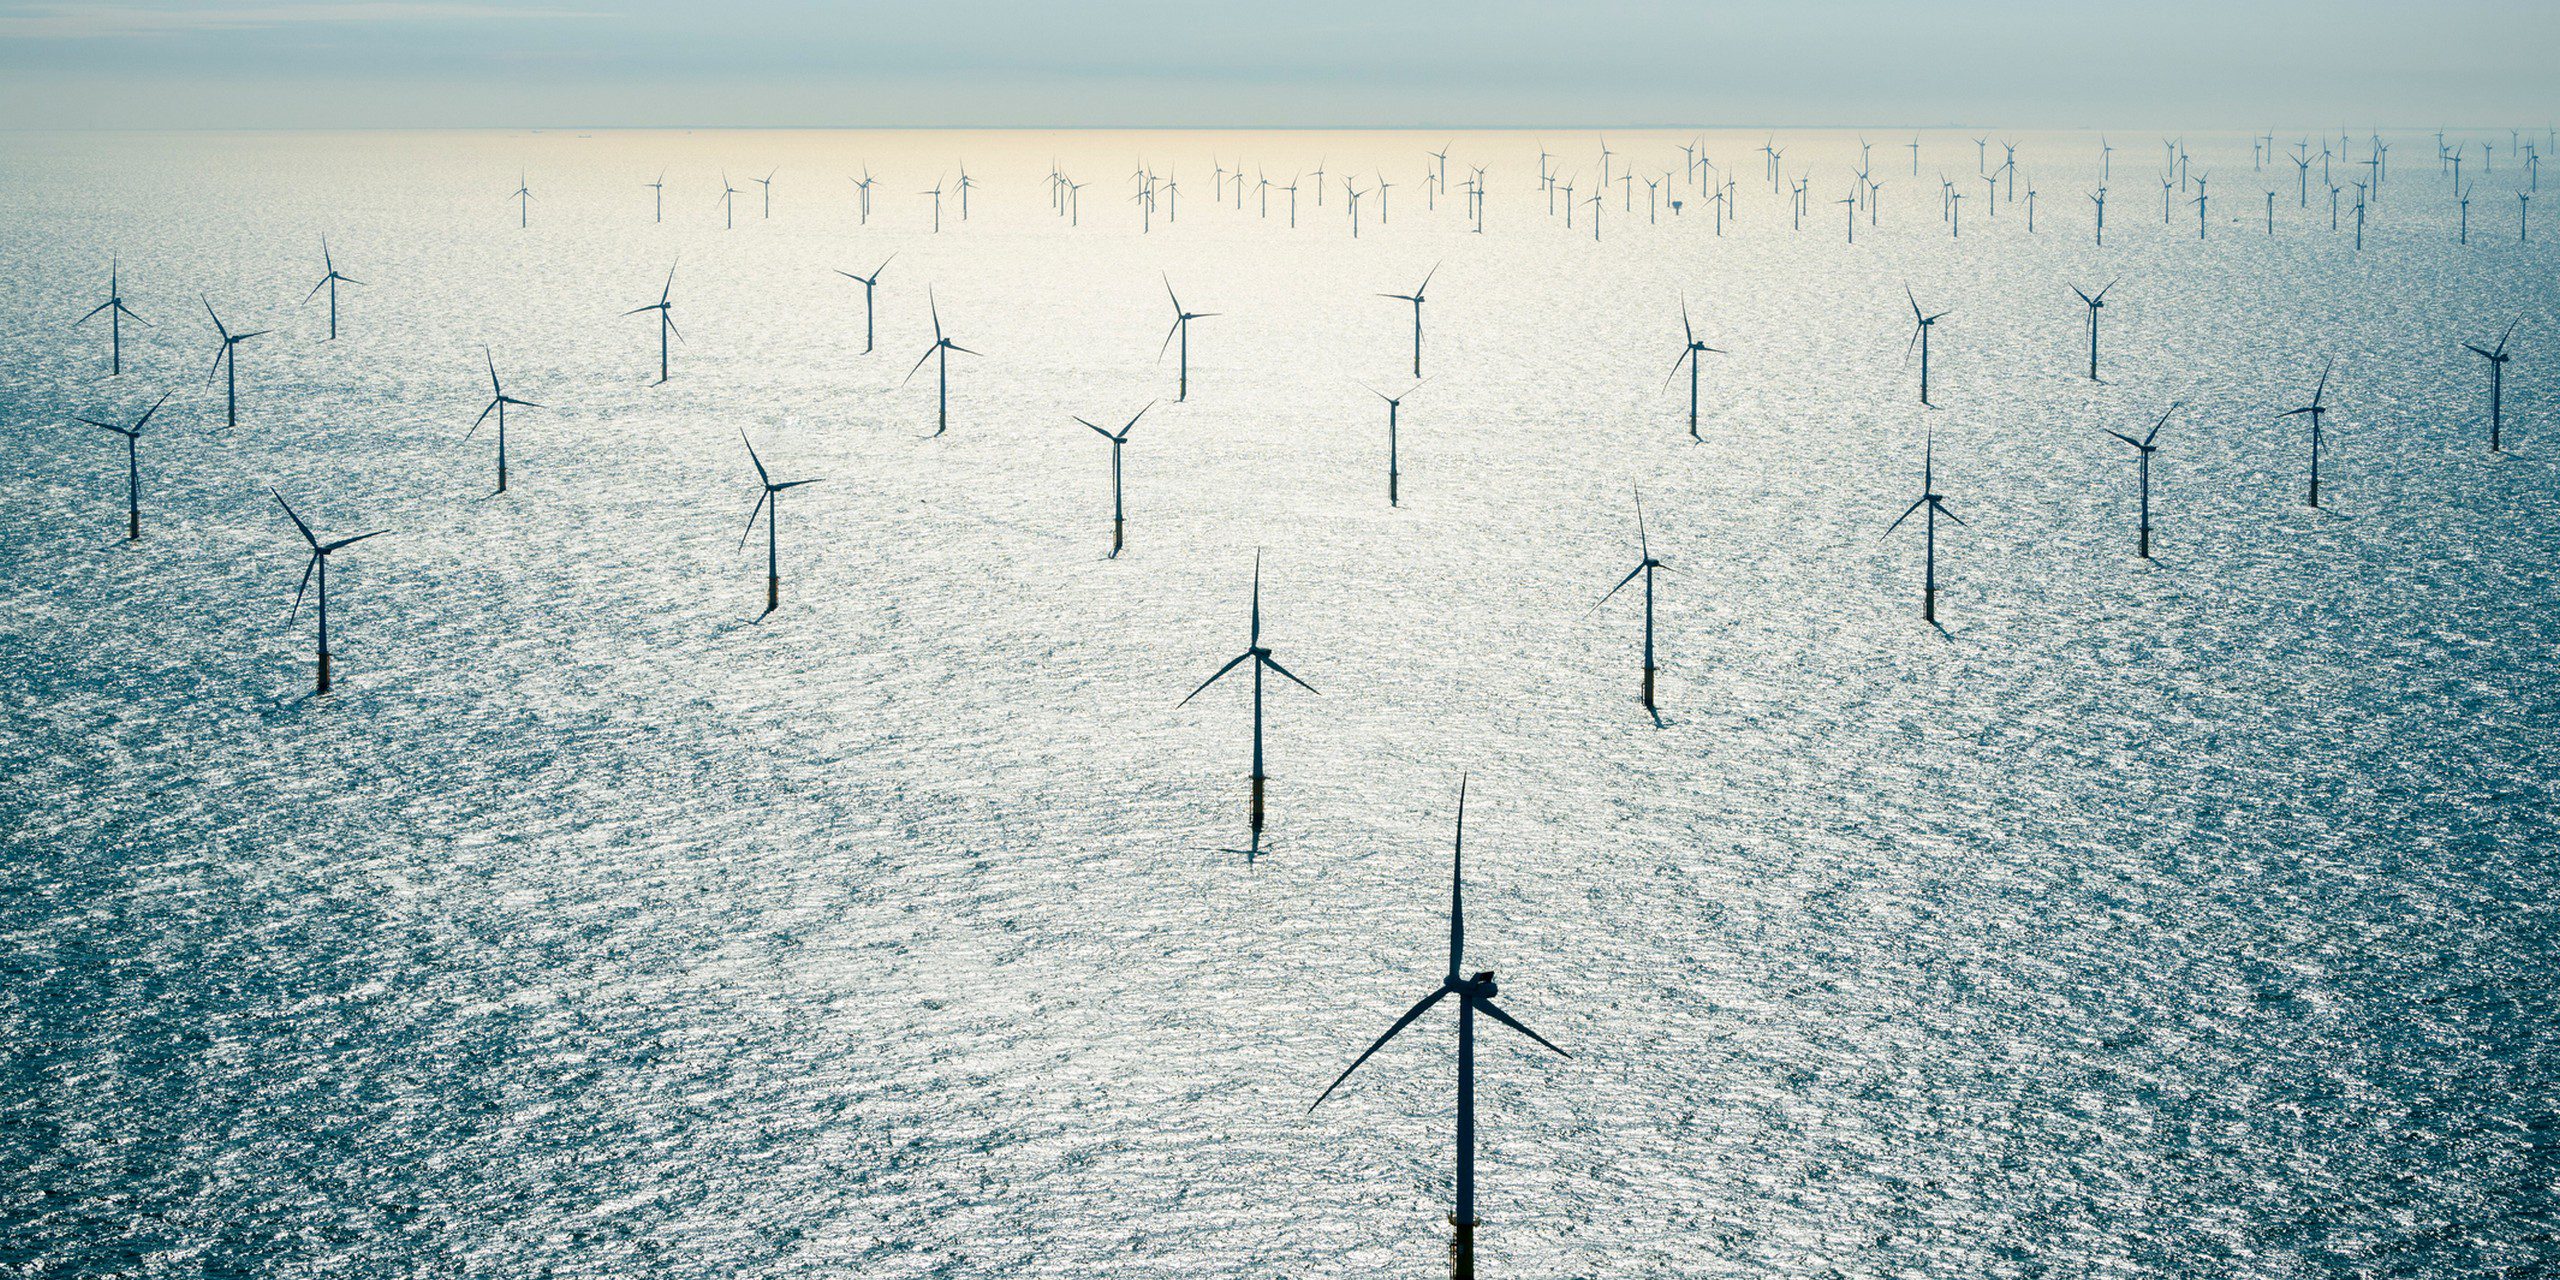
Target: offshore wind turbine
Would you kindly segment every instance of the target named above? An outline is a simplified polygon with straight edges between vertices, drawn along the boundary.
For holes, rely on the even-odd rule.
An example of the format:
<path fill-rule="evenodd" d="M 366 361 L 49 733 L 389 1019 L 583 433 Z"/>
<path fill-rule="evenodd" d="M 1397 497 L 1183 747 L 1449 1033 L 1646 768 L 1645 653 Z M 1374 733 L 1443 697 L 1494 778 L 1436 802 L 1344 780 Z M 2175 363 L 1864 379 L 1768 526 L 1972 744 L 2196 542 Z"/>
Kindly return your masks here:
<path fill-rule="evenodd" d="M 515 398 L 505 393 L 494 365 L 494 354 L 484 344 L 484 349 L 493 397 L 466 435 L 467 442 L 494 413 L 496 420 L 496 487 L 492 495 L 506 493 L 508 486 L 508 470 L 506 446 L 506 412 L 509 407 L 526 408 L 543 407 L 535 403 Z"/>
<path fill-rule="evenodd" d="M 1116 434 L 1086 419 L 1075 417 L 1075 421 L 1087 427 L 1111 442 L 1112 516 L 1112 544 L 1109 558 L 1116 558 L 1123 548 L 1124 514 L 1122 453 L 1130 432 L 1155 402 L 1151 401 L 1131 417 Z"/>
<path fill-rule="evenodd" d="M 2102 186 L 2088 195 L 2095 207 L 2095 244 L 2103 248 L 2104 218 L 2106 188 Z"/>
<path fill-rule="evenodd" d="M 653 224 L 663 224 L 663 203 L 664 169 L 655 181 L 643 185 L 653 191 Z"/>
<path fill-rule="evenodd" d="M 1906 295 L 1915 318 L 1915 326 L 1910 340 L 1906 346 L 1906 364 L 1916 346 L 1920 363 L 1920 402 L 1925 406 L 1932 406 L 1929 396 L 1930 336 L 1935 323 L 1952 313 L 1948 311 L 1931 314 L 1924 314 L 1910 288 L 1906 284 Z"/>
<path fill-rule="evenodd" d="M 2320 507 L 2320 463 L 2323 438 L 2323 420 L 2327 409 L 2324 403 L 2325 387 L 2334 365 L 2334 358 L 2326 363 L 2310 404 L 2285 411 L 2278 415 L 2279 419 L 2300 415 L 2307 415 L 2311 425 L 2307 506 Z"/>
<path fill-rule="evenodd" d="M 1924 444 L 1924 474 L 1921 494 L 1886 530 L 1887 537 L 1915 512 L 1924 512 L 1925 544 L 1925 566 L 1923 616 L 1925 621 L 1936 625 L 1935 608 L 1938 581 L 1935 566 L 1935 526 L 1937 517 L 1942 514 L 1959 525 L 1966 523 L 1944 506 L 1941 495 L 1934 489 L 1933 436 Z"/>
<path fill-rule="evenodd" d="M 2070 286 L 2086 306 L 2088 314 L 2087 324 L 2089 345 L 2088 378 L 2093 381 L 2099 380 L 2098 361 L 2099 312 L 2104 307 L 2104 298 L 2121 277 L 2111 280 L 2093 296 L 2075 285 Z"/>
<path fill-rule="evenodd" d="M 525 179 L 521 170 L 519 188 L 509 197 L 520 199 L 520 230 L 529 227 L 529 203 L 534 198 Z"/>
<path fill-rule="evenodd" d="M 1694 442 L 1701 439 L 1698 429 L 1700 391 L 1700 354 L 1705 353 L 1726 354 L 1720 349 L 1714 348 L 1698 337 L 1693 328 L 1683 294 L 1681 302 L 1681 315 L 1684 332 L 1684 345 L 1666 377 L 1666 388 L 1671 377 L 1676 377 L 1684 360 L 1689 365 L 1690 377 L 1688 424 L 1689 432 Z"/>
<path fill-rule="evenodd" d="M 2491 377 L 2491 416 L 2490 451 L 2494 453 L 2502 452 L 2502 389 L 2504 365 L 2513 358 L 2506 353 L 2508 341 L 2520 320 L 2509 325 L 2498 341 L 2494 349 L 2485 349 L 2475 344 L 2465 343 L 2465 348 L 2488 361 Z"/>
<path fill-rule="evenodd" d="M 1179 338 L 1180 346 L 1177 402 L 1187 400 L 1187 376 L 1188 324 L 1193 320 L 1201 318 L 1213 318 L 1220 313 L 1192 313 L 1185 310 L 1171 287 L 1168 275 L 1163 278 L 1176 317 L 1160 347 L 1159 363 L 1167 348 Z"/>
<path fill-rule="evenodd" d="M 128 464 L 128 541 L 136 541 L 140 538 L 138 440 L 143 428 L 166 400 L 170 392 L 164 391 L 157 401 L 129 426 L 120 425 L 85 417 L 77 418 L 79 422 L 116 433 L 127 440 Z"/>
<path fill-rule="evenodd" d="M 226 376 L 226 426 L 236 427 L 237 388 L 236 367 L 236 349 L 238 345 L 268 332 L 263 330 L 235 334 L 228 330 L 210 305 L 209 299 L 200 296 L 220 336 L 220 343 L 208 374 L 208 383 L 217 372 Z"/>
<path fill-rule="evenodd" d="M 111 258 L 110 297 L 74 322 L 75 327 L 102 313 L 109 315 L 111 336 L 111 376 L 121 376 L 121 320 L 127 317 L 147 326 L 148 322 L 129 310 L 122 301 L 120 289 L 120 256 Z"/>
<path fill-rule="evenodd" d="M 1388 493 L 1391 507 L 1399 505 L 1398 418 L 1401 400 L 1410 396 L 1422 384 L 1420 379 L 1413 386 L 1396 396 L 1390 396 L 1364 383 L 1360 384 L 1385 401 L 1388 408 Z"/>
<path fill-rule="evenodd" d="M 1649 713 L 1655 711 L 1656 648 L 1655 639 L 1655 574 L 1657 570 L 1669 571 L 1666 563 L 1651 555 L 1641 503 L 1640 490 L 1634 498 L 1639 529 L 1640 562 L 1592 607 L 1594 612 L 1640 574 L 1644 580 L 1644 628 L 1641 703 Z"/>
<path fill-rule="evenodd" d="M 724 207 L 724 229 L 734 229 L 734 195 L 738 193 L 730 183 L 724 169 L 722 173 L 722 192 L 718 198 Z"/>
<path fill-rule="evenodd" d="M 334 341 L 338 335 L 338 287 L 341 283 L 361 287 L 363 282 L 343 275 L 336 269 L 324 236 L 323 243 L 325 274 L 306 297 L 306 305 L 325 288 L 329 296 L 329 329 L 328 340 Z"/>
<path fill-rule="evenodd" d="M 1264 827 L 1265 768 L 1264 759 L 1263 671 L 1267 668 L 1314 694 L 1315 690 L 1276 661 L 1261 641 L 1261 612 L 1259 602 L 1259 578 L 1260 554 L 1257 550 L 1254 572 L 1248 649 L 1220 668 L 1176 706 L 1183 706 L 1240 665 L 1250 665 L 1252 682 L 1253 734 L 1249 821 L 1251 831 L 1257 838 Z"/>
<path fill-rule="evenodd" d="M 659 301 L 622 313 L 626 316 L 655 311 L 660 316 L 661 346 L 661 375 L 657 383 L 662 384 L 669 379 L 669 337 L 681 338 L 680 333 L 673 323 L 670 297 L 675 266 L 672 264 Z"/>
<path fill-rule="evenodd" d="M 876 285 L 878 278 L 895 256 L 894 252 L 867 276 L 857 275 L 837 269 L 836 274 L 862 283 L 865 287 L 866 345 L 863 354 L 871 354 L 875 345 L 875 307 Z"/>
<path fill-rule="evenodd" d="M 1413 376 L 1418 379 L 1422 376 L 1420 366 L 1420 357 L 1422 346 L 1422 309 L 1429 280 L 1435 276 L 1439 263 L 1436 262 L 1412 294 L 1381 293 L 1377 296 L 1411 302 L 1413 312 Z"/>
<path fill-rule="evenodd" d="M 1309 1109 L 1311 1113 L 1380 1048 L 1445 997 L 1457 996 L 1458 1032 L 1454 1206 L 1449 1218 L 1453 1232 L 1450 1248 L 1451 1274 L 1460 1280 L 1471 1280 L 1475 1274 L 1474 1233 L 1480 1223 L 1475 1213 L 1475 1019 L 1479 1012 L 1563 1057 L 1571 1056 L 1492 1003 L 1498 989 L 1493 971 L 1481 971 L 1462 979 L 1463 928 L 1463 818 L 1466 784 L 1462 777 L 1452 868 L 1448 969 L 1440 986 L 1415 1004 L 1346 1068 Z"/>
<path fill-rule="evenodd" d="M 771 214 L 771 190 L 774 179 L 778 174 L 778 166 L 770 171 L 765 177 L 756 179 L 762 189 L 762 218 L 769 221 Z"/>
<path fill-rule="evenodd" d="M 332 689 L 332 655 L 329 645 L 327 559 L 337 551 L 388 531 L 379 530 L 326 543 L 322 543 L 277 491 L 270 491 L 308 545 L 310 554 L 291 614 L 292 620 L 298 620 L 299 606 L 316 573 L 317 659 L 316 693 L 326 694 Z"/>
<path fill-rule="evenodd" d="M 928 291 L 929 310 L 936 339 L 901 383 L 910 382 L 926 361 L 938 358 L 938 392 L 937 429 L 928 438 L 937 437 L 947 432 L 948 385 L 948 355 L 954 351 L 971 355 L 982 354 L 956 343 L 945 335 L 939 323 L 937 304 L 930 287 Z"/>
<path fill-rule="evenodd" d="M 765 610 L 758 620 L 776 610 L 779 604 L 778 529 L 779 492 L 817 482 L 815 478 L 780 482 L 773 481 L 742 429 L 740 438 L 746 446 L 762 487 L 761 493 L 742 534 L 740 546 L 744 545 L 759 516 L 763 516 L 768 532 L 768 596 Z"/>
<path fill-rule="evenodd" d="M 2151 479 L 2152 455 L 2157 451 L 2156 438 L 2163 426 L 2184 402 L 2173 402 L 2162 414 L 2145 436 L 2139 440 L 2108 428 L 2107 433 L 2135 448 L 2139 457 L 2139 498 L 2138 557 L 2151 559 L 2152 518 L 2151 513 Z"/>

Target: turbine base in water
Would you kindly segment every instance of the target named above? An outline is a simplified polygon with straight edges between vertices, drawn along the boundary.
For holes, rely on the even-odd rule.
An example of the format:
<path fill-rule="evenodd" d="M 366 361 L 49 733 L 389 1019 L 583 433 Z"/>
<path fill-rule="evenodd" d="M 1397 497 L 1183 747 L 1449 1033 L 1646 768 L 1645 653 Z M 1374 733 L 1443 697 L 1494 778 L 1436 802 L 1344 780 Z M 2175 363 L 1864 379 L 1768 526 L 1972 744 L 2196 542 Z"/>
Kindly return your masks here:
<path fill-rule="evenodd" d="M 1258 774 L 1250 777 L 1250 807 L 1249 814 L 1250 830 L 1257 835 L 1265 828 L 1265 778 Z"/>
<path fill-rule="evenodd" d="M 1449 1219 L 1453 1232 L 1449 1248 L 1450 1260 L 1450 1274 L 1453 1280 L 1471 1280 L 1475 1277 L 1474 1254 L 1474 1232 L 1480 1221 L 1459 1221 L 1453 1214 Z"/>
<path fill-rule="evenodd" d="M 316 692 L 323 694 L 330 692 L 332 685 L 332 668 L 331 655 L 324 649 L 318 656 L 317 669 Z"/>
<path fill-rule="evenodd" d="M 1649 711 L 1655 709 L 1655 686 L 1656 668 L 1646 666 L 1643 670 L 1642 681 L 1642 704 Z"/>
<path fill-rule="evenodd" d="M 779 575 L 768 575 L 768 594 L 767 613 L 778 609 L 779 601 Z"/>

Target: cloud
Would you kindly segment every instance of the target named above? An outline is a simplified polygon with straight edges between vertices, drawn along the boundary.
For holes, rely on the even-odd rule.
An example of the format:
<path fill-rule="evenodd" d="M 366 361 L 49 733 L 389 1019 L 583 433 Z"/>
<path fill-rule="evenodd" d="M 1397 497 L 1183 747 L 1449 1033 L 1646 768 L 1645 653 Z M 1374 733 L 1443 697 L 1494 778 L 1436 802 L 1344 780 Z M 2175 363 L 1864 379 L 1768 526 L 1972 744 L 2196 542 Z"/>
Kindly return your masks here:
<path fill-rule="evenodd" d="M 107 39 L 320 26 L 356 27 L 402 24 L 438 24 L 577 20 L 604 16 L 590 11 L 427 0 L 348 0 L 339 2 L 256 5 L 216 5 L 185 3 L 42 3 L 0 7 L 0 39 L 39 40 Z"/>

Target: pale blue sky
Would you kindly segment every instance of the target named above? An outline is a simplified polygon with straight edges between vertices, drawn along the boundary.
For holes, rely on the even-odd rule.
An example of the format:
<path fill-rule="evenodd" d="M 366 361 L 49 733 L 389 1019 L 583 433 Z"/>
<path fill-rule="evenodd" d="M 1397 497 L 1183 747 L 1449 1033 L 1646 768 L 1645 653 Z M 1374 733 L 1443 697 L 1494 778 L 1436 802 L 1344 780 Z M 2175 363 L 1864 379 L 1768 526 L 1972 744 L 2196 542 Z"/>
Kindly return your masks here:
<path fill-rule="evenodd" d="M 0 125 L 19 127 L 371 127 L 533 125 L 1300 125 L 1963 124 L 2206 128 L 2540 123 L 2552 116 L 2560 5 L 2512 0 L 2384 3 L 2379 0 L 2042 0 L 1757 0 L 1434 3 L 1364 0 L 1024 3 L 813 4 L 768 0 L 536 0 L 523 4 L 434 0 L 0 0 Z"/>

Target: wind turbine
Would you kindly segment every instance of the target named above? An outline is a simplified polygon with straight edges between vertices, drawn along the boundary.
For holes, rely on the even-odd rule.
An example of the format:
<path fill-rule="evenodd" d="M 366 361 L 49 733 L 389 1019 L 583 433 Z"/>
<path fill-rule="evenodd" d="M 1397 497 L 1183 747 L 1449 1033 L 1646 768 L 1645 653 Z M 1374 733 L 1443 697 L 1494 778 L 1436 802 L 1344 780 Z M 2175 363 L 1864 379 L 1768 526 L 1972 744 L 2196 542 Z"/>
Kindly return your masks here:
<path fill-rule="evenodd" d="M 1389 410 L 1388 427 L 1388 490 L 1391 508 L 1399 505 L 1398 418 L 1401 400 L 1410 396 L 1422 383 L 1418 379 L 1412 388 L 1396 396 L 1390 396 L 1364 383 L 1360 384 L 1385 401 Z"/>
<path fill-rule="evenodd" d="M 1915 346 L 1920 358 L 1920 400 L 1923 405 L 1933 407 L 1929 398 L 1929 340 L 1934 324 L 1953 312 L 1924 314 L 1916 301 L 1916 297 L 1906 284 L 1906 294 L 1915 317 L 1915 327 L 1906 348 L 1906 364 Z"/>
<path fill-rule="evenodd" d="M 1130 432 L 1152 405 L 1153 401 L 1133 415 L 1116 434 L 1080 417 L 1073 419 L 1109 440 L 1112 446 L 1111 461 L 1113 508 L 1113 531 L 1110 558 L 1116 558 L 1123 548 L 1124 513 L 1122 452 Z"/>
<path fill-rule="evenodd" d="M 2169 418 L 2184 402 L 2173 402 L 2161 415 L 2147 434 L 2139 440 L 2109 428 L 2106 432 L 2138 450 L 2139 459 L 2139 489 L 2140 499 L 2138 535 L 2138 556 L 2147 560 L 2151 558 L 2151 476 L 2152 456 L 2157 450 L 2156 437 Z"/>
<path fill-rule="evenodd" d="M 2099 313 L 2104 305 L 2104 298 L 2118 280 L 2113 279 L 2093 296 L 2075 285 L 2071 286 L 2087 307 L 2088 315 L 2089 356 L 2088 376 L 2091 381 L 2098 381 L 2098 353 Z"/>
<path fill-rule="evenodd" d="M 120 288 L 120 256 L 111 258 L 110 297 L 73 324 L 76 326 L 102 313 L 109 314 L 111 335 L 111 376 L 121 376 L 121 318 L 131 318 L 148 327 L 148 322 L 129 310 L 122 302 Z"/>
<path fill-rule="evenodd" d="M 1475 1214 L 1475 1017 L 1479 1012 L 1564 1057 L 1571 1056 L 1492 1003 L 1499 990 L 1491 970 L 1461 978 L 1464 931 L 1462 891 L 1463 855 L 1463 814 L 1466 785 L 1462 777 L 1456 838 L 1453 849 L 1448 969 L 1440 986 L 1416 1003 L 1346 1069 L 1309 1108 L 1311 1113 L 1379 1049 L 1445 997 L 1457 996 L 1458 1022 L 1457 1108 L 1451 1254 L 1451 1275 L 1469 1280 L 1474 1276 L 1474 1233 L 1480 1223 Z"/>
<path fill-rule="evenodd" d="M 1170 346 L 1179 338 L 1180 346 L 1177 402 L 1187 400 L 1187 375 L 1188 323 L 1197 318 L 1213 318 L 1220 313 L 1192 313 L 1184 310 L 1170 284 L 1168 275 L 1164 280 L 1175 314 L 1175 318 L 1160 349 L 1159 362 L 1166 347 Z"/>
<path fill-rule="evenodd" d="M 1640 559 L 1638 565 L 1593 606 L 1593 612 L 1640 574 L 1644 579 L 1644 634 L 1641 703 L 1650 714 L 1655 710 L 1656 653 L 1654 611 L 1656 570 L 1669 571 L 1666 563 L 1652 556 L 1638 490 L 1635 500 L 1640 542 Z"/>
<path fill-rule="evenodd" d="M 936 186 L 928 191 L 917 193 L 931 195 L 933 202 L 933 212 L 932 229 L 937 235 L 940 230 L 944 178 L 938 176 Z"/>
<path fill-rule="evenodd" d="M 2334 365 L 2334 358 L 2324 364 L 2324 369 L 2310 404 L 2292 409 L 2278 415 L 2279 419 L 2300 415 L 2308 415 L 2311 425 L 2310 444 L 2310 466 L 2308 486 L 2308 505 L 2316 509 L 2320 504 L 2320 487 L 2319 468 L 2321 452 L 2323 420 L 2327 409 L 2324 404 L 2325 386 Z"/>
<path fill-rule="evenodd" d="M 659 301 L 625 312 L 626 316 L 654 311 L 659 314 L 661 321 L 661 375 L 657 383 L 662 384 L 669 379 L 669 336 L 680 338 L 680 333 L 673 323 L 670 296 L 675 266 L 672 264 Z"/>
<path fill-rule="evenodd" d="M 306 541 L 311 553 L 296 598 L 291 616 L 296 621 L 305 590 L 313 586 L 313 576 L 317 575 L 316 611 L 317 617 L 317 670 L 316 693 L 327 694 L 332 688 L 332 656 L 329 646 L 327 599 L 327 568 L 329 556 L 354 544 L 388 531 L 379 530 L 327 543 L 319 541 L 310 528 L 274 490 L 270 491 Z"/>
<path fill-rule="evenodd" d="M 361 287 L 364 282 L 344 276 L 336 269 L 324 236 L 323 246 L 325 274 L 306 297 L 306 305 L 325 288 L 329 296 L 329 341 L 337 339 L 338 317 L 338 285 L 342 283 Z"/>
<path fill-rule="evenodd" d="M 954 351 L 972 355 L 983 354 L 957 344 L 943 333 L 938 317 L 938 306 L 929 287 L 929 312 L 932 317 L 935 340 L 901 383 L 910 382 L 917 371 L 921 369 L 926 360 L 938 358 L 938 395 L 937 428 L 930 438 L 939 436 L 947 431 L 948 385 L 948 354 Z"/>
<path fill-rule="evenodd" d="M 762 178 L 755 179 L 760 185 L 762 189 L 762 218 L 769 220 L 770 216 L 770 204 L 771 188 L 774 178 L 778 173 L 778 166 Z"/>
<path fill-rule="evenodd" d="M 1260 555 L 1257 551 L 1255 562 L 1248 648 L 1217 671 L 1176 706 L 1184 705 L 1239 666 L 1250 666 L 1252 679 L 1253 736 L 1249 829 L 1257 838 L 1264 827 L 1264 797 L 1266 780 L 1264 766 L 1263 673 L 1265 667 L 1314 693 L 1312 687 L 1276 662 L 1260 639 L 1259 571 Z"/>
<path fill-rule="evenodd" d="M 1684 360 L 1688 364 L 1691 375 L 1688 423 L 1690 434 L 1694 442 L 1700 440 L 1698 428 L 1700 380 L 1700 365 L 1699 356 L 1703 353 L 1726 354 L 1721 349 L 1713 348 L 1697 336 L 1692 326 L 1686 306 L 1684 293 L 1681 304 L 1681 313 L 1684 331 L 1684 346 L 1666 378 L 1666 388 L 1671 377 L 1676 377 Z"/>
<path fill-rule="evenodd" d="M 466 434 L 466 442 L 494 414 L 496 418 L 496 451 L 497 483 L 493 495 L 506 493 L 508 486 L 508 472 L 506 448 L 506 412 L 509 407 L 534 408 L 543 406 L 509 396 L 505 393 L 494 365 L 494 354 L 484 344 L 484 352 L 492 388 L 492 398 Z"/>
<path fill-rule="evenodd" d="M 1408 301 L 1413 305 L 1413 376 L 1418 379 L 1422 376 L 1420 368 L 1420 356 L 1422 345 L 1422 308 L 1428 283 L 1435 276 L 1439 263 L 1435 264 L 1412 294 L 1381 293 L 1377 296 Z"/>
<path fill-rule="evenodd" d="M 778 537 L 778 496 L 781 491 L 817 482 L 813 479 L 773 482 L 742 429 L 741 437 L 746 446 L 762 487 L 759 498 L 742 533 L 740 547 L 744 545 L 760 514 L 764 518 L 768 532 L 768 597 L 766 609 L 758 620 L 776 610 L 779 604 Z"/>
<path fill-rule="evenodd" d="M 867 226 L 868 216 L 871 210 L 871 189 L 877 180 L 870 174 L 866 163 L 862 177 L 856 179 L 848 178 L 857 188 L 857 201 L 860 224 Z"/>
<path fill-rule="evenodd" d="M 2491 377 L 2491 415 L 2490 452 L 2501 452 L 2502 398 L 2503 367 L 2512 357 L 2506 353 L 2508 341 L 2518 322 L 2511 322 L 2492 351 L 2466 342 L 2465 348 L 2488 361 Z"/>
<path fill-rule="evenodd" d="M 734 229 L 734 196 L 738 191 L 731 186 L 724 169 L 722 173 L 723 190 L 718 198 L 724 206 L 724 229 Z"/>
<path fill-rule="evenodd" d="M 529 226 L 529 204 L 533 196 L 521 171 L 518 191 L 512 193 L 511 198 L 517 198 L 520 202 L 520 230 Z"/>
<path fill-rule="evenodd" d="M 864 354 L 872 353 L 875 343 L 875 301 L 877 279 L 895 256 L 894 252 L 887 258 L 868 276 L 857 275 L 838 269 L 836 273 L 846 278 L 855 280 L 865 285 L 866 327 L 866 345 Z"/>
<path fill-rule="evenodd" d="M 217 372 L 226 375 L 226 426 L 236 427 L 236 346 L 268 332 L 263 330 L 235 334 L 229 331 L 211 307 L 208 299 L 200 295 L 220 337 L 220 344 L 208 374 L 208 383 Z"/>
<path fill-rule="evenodd" d="M 113 432 L 126 438 L 128 446 L 128 541 L 138 540 L 140 536 L 138 440 L 143 428 L 166 400 L 170 393 L 164 391 L 158 400 L 128 427 L 84 417 L 78 418 L 80 422 Z"/>
<path fill-rule="evenodd" d="M 653 223 L 663 224 L 663 201 L 664 169 L 655 181 L 643 185 L 653 191 Z"/>
<path fill-rule="evenodd" d="M 1941 495 L 1934 490 L 1933 441 L 1931 436 L 1924 446 L 1924 474 L 1921 495 L 1887 528 L 1887 537 L 1915 512 L 1924 512 L 1925 543 L 1924 620 L 1935 626 L 1935 602 L 1938 588 L 1935 564 L 1935 525 L 1937 517 L 1943 514 L 1961 526 L 1965 523 L 1944 506 Z"/>

